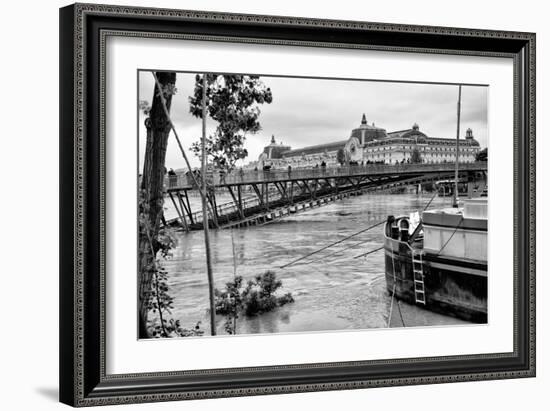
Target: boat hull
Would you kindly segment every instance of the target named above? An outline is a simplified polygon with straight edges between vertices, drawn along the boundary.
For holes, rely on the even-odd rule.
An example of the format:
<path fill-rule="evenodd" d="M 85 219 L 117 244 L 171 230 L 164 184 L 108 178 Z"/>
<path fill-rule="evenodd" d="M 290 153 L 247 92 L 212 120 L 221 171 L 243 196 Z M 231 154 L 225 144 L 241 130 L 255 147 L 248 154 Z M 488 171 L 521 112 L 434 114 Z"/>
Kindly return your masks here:
<path fill-rule="evenodd" d="M 423 254 L 423 265 L 425 299 L 426 305 L 416 302 L 412 261 L 411 248 L 406 244 L 400 241 L 386 238 L 385 251 L 385 274 L 387 289 L 391 296 L 395 292 L 395 297 L 406 302 L 437 312 L 477 323 L 487 323 L 487 263 L 462 259 L 437 256 L 429 253 Z"/>

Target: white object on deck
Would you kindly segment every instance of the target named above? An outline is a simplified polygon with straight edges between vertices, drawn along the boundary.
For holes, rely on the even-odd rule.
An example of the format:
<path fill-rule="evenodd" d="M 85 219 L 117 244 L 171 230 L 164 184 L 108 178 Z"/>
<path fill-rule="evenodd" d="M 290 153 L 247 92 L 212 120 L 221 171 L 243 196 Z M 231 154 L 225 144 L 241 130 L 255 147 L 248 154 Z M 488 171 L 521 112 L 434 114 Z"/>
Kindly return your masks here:
<path fill-rule="evenodd" d="M 419 224 L 420 222 L 420 215 L 418 211 L 410 213 L 409 220 L 409 235 L 411 235 L 415 230 Z"/>

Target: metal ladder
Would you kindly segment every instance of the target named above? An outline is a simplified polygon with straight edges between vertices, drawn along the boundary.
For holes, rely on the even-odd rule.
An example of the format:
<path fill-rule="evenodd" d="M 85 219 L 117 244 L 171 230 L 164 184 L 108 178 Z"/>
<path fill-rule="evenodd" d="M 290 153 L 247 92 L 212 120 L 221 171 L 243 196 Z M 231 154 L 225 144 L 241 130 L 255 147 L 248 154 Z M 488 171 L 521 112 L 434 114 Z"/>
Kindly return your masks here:
<path fill-rule="evenodd" d="M 416 303 L 424 305 L 426 304 L 425 289 L 423 269 L 422 252 L 415 252 L 413 249 L 412 254 L 412 261 L 413 275 L 414 285 L 415 299 Z"/>

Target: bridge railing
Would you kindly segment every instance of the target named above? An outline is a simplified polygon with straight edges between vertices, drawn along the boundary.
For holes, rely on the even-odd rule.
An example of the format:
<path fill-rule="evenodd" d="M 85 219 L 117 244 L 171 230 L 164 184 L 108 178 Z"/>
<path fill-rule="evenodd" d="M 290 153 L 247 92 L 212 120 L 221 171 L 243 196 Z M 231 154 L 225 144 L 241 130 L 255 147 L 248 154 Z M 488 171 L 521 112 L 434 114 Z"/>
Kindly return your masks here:
<path fill-rule="evenodd" d="M 217 215 L 220 216 L 238 211 L 237 205 L 233 201 L 225 203 L 216 206 L 217 211 Z M 255 206 L 259 205 L 261 203 L 257 197 L 248 197 L 250 198 L 242 199 L 242 203 L 243 209 L 246 209 Z M 195 223 L 199 223 L 203 221 L 203 216 L 202 211 L 196 211 L 192 213 L 193 220 Z"/>
<path fill-rule="evenodd" d="M 420 164 L 372 164 L 335 167 L 319 167 L 284 170 L 279 169 L 271 170 L 234 171 L 228 174 L 210 172 L 207 177 L 210 185 L 217 186 L 240 184 L 260 184 L 266 182 L 273 182 L 295 180 L 303 180 L 319 178 L 333 178 L 372 175 L 421 173 L 430 172 L 447 172 L 455 169 L 455 163 L 422 163 Z M 167 189 L 189 189 L 196 188 L 190 173 L 168 176 Z M 487 162 L 475 162 L 471 163 L 459 163 L 459 171 L 478 171 L 487 170 Z M 195 172 L 195 178 L 200 179 L 200 173 Z"/>

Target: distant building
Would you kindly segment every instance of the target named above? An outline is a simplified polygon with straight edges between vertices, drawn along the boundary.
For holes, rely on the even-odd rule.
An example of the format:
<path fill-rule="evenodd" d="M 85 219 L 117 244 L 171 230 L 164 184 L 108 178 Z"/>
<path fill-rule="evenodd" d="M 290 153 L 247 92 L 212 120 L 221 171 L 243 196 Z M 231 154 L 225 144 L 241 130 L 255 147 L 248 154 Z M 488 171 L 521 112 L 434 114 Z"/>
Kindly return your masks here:
<path fill-rule="evenodd" d="M 389 132 L 368 122 L 364 113 L 359 127 L 353 129 L 348 139 L 325 144 L 317 145 L 294 149 L 281 143 L 277 144 L 273 135 L 269 145 L 265 147 L 257 162 L 250 163 L 246 168 L 270 166 L 274 168 L 285 168 L 289 165 L 293 168 L 310 167 L 324 163 L 328 166 L 337 166 L 339 162 L 338 151 L 342 151 L 340 157 L 353 164 L 359 164 L 378 163 L 391 164 L 412 162 L 435 163 L 454 162 L 456 157 L 456 138 L 447 138 L 431 137 L 422 132 L 416 123 L 409 129 Z M 472 129 L 468 128 L 465 137 L 459 140 L 459 162 L 474 162 L 477 154 L 480 150 L 479 142 L 475 140 Z"/>
<path fill-rule="evenodd" d="M 269 145 L 264 147 L 263 151 L 259 158 L 259 160 L 279 159 L 282 158 L 282 153 L 290 151 L 291 147 L 287 145 L 283 145 L 281 141 L 279 144 L 277 144 L 273 135 L 272 136 L 271 141 Z"/>

